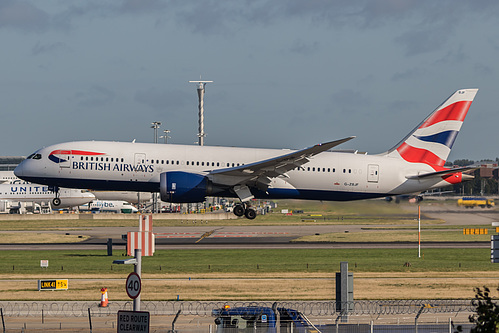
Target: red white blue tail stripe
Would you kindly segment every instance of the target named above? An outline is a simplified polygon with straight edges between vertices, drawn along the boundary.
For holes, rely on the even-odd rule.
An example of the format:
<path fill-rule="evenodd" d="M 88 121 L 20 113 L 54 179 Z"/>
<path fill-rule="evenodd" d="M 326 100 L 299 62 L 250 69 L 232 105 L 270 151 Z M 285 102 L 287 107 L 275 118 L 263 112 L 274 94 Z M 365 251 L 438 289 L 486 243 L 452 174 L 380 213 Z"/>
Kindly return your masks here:
<path fill-rule="evenodd" d="M 447 159 L 469 109 L 478 89 L 465 89 L 457 91 L 442 104 L 400 143 L 391 150 L 388 155 L 394 157 L 399 157 L 410 163 L 422 163 L 430 165 L 436 170 L 441 170 Z"/>

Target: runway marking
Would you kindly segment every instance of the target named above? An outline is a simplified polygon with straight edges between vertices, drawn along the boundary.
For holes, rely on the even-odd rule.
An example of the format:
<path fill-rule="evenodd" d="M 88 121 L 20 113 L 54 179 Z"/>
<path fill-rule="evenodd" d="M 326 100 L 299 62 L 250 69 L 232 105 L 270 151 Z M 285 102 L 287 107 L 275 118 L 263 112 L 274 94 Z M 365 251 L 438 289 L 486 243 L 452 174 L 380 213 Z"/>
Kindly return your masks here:
<path fill-rule="evenodd" d="M 284 232 L 225 232 L 209 231 L 211 232 L 203 233 L 199 232 L 193 233 L 155 233 L 156 238 L 201 238 L 201 239 L 210 237 L 213 238 L 248 237 L 255 237 L 269 235 L 286 235 L 290 233 Z"/>

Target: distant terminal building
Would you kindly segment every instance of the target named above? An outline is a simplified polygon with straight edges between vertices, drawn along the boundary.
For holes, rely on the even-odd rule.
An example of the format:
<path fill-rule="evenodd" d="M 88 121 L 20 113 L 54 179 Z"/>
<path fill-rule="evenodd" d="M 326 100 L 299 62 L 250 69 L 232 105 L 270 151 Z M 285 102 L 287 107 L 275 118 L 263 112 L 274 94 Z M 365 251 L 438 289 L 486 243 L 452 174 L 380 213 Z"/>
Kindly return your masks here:
<path fill-rule="evenodd" d="M 0 171 L 13 171 L 18 164 L 26 158 L 25 156 L 0 156 Z"/>
<path fill-rule="evenodd" d="M 498 179 L 498 164 L 496 163 L 484 163 L 480 164 L 480 177 L 483 178 L 491 178 Z"/>

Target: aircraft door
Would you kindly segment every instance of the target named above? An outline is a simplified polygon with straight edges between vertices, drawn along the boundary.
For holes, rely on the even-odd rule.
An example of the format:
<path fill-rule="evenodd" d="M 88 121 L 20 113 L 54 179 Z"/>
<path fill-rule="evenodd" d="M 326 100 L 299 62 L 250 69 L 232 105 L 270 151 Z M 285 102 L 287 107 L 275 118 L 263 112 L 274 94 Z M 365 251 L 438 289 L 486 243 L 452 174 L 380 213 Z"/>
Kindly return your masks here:
<path fill-rule="evenodd" d="M 377 183 L 379 179 L 379 167 L 378 165 L 370 164 L 368 166 L 368 182 Z"/>
<path fill-rule="evenodd" d="M 135 156 L 134 164 L 135 166 L 145 164 L 146 162 L 146 154 L 144 153 L 136 153 Z"/>

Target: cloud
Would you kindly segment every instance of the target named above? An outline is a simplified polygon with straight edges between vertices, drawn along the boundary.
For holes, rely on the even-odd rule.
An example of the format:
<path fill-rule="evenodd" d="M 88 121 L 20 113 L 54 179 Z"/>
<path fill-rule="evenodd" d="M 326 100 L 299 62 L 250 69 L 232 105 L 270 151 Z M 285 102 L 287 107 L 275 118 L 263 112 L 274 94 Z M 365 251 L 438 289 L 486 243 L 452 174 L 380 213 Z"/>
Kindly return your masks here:
<path fill-rule="evenodd" d="M 332 95 L 334 108 L 338 108 L 340 110 L 345 113 L 355 113 L 364 112 L 369 104 L 369 99 L 360 92 L 349 89 L 344 89 Z"/>
<path fill-rule="evenodd" d="M 183 106 L 190 104 L 192 100 L 192 96 L 187 94 L 182 91 L 173 91 L 159 90 L 155 88 L 149 88 L 151 89 L 137 91 L 134 97 L 135 101 L 147 106 L 156 111 L 166 112 L 171 113 L 178 113 Z"/>
<path fill-rule="evenodd" d="M 62 51 L 66 51 L 70 49 L 69 48 L 66 44 L 66 43 L 61 42 L 49 43 L 42 44 L 41 42 L 37 42 L 35 46 L 32 49 L 32 55 L 37 56 L 37 55 L 46 54 L 56 54 Z"/>
<path fill-rule="evenodd" d="M 304 55 L 309 55 L 315 53 L 319 48 L 319 43 L 315 41 L 316 42 L 308 42 L 301 40 L 295 40 L 291 46 L 289 47 L 289 51 L 293 53 Z"/>
<path fill-rule="evenodd" d="M 424 76 L 428 72 L 422 67 L 416 67 L 414 68 L 410 68 L 406 70 L 403 72 L 397 72 L 392 75 L 391 79 L 396 82 L 397 81 L 410 80 L 414 80 L 417 78 Z"/>
<path fill-rule="evenodd" d="M 38 32 L 46 30 L 49 26 L 50 18 L 48 14 L 29 3 L 23 1 L 5 0 L 0 1 L 0 28 L 10 28 L 27 32 Z"/>
<path fill-rule="evenodd" d="M 84 91 L 76 92 L 75 96 L 77 100 L 77 104 L 82 107 L 88 107 L 92 108 L 99 107 L 110 104 L 114 100 L 115 96 L 114 92 L 106 88 L 99 86 L 95 85 Z"/>

